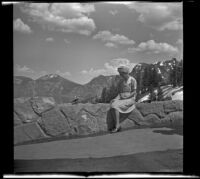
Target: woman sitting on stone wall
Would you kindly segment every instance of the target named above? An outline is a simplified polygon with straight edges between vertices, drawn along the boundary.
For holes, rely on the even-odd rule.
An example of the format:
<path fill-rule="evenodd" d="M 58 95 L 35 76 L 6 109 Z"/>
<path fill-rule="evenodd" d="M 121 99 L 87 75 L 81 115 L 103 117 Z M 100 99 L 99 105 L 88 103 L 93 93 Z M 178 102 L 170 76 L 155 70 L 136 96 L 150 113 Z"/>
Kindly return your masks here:
<path fill-rule="evenodd" d="M 129 75 L 129 68 L 125 66 L 120 66 L 118 69 L 121 79 L 118 84 L 118 96 L 114 99 L 111 102 L 111 108 L 113 108 L 115 112 L 115 128 L 111 131 L 113 132 L 117 132 L 121 129 L 119 120 L 120 116 L 120 113 L 128 113 L 132 112 L 135 108 L 136 89 L 137 85 L 136 79 Z"/>

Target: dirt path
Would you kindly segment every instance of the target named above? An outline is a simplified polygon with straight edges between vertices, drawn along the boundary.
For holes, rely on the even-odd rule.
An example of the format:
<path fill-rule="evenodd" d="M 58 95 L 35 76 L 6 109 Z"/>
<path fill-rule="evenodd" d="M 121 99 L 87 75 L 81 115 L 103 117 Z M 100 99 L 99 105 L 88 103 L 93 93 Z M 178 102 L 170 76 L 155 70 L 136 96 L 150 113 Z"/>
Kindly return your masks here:
<path fill-rule="evenodd" d="M 182 160 L 183 136 L 175 133 L 169 133 L 172 129 L 164 127 L 165 128 L 154 128 L 138 129 L 123 131 L 118 133 L 99 136 L 76 139 L 55 141 L 44 143 L 32 144 L 16 146 L 14 147 L 15 169 L 16 172 L 35 171 L 46 171 L 50 172 L 63 171 L 117 171 L 147 172 L 160 171 L 182 171 Z"/>
<path fill-rule="evenodd" d="M 170 135 L 162 134 L 172 129 L 166 128 L 158 128 L 154 129 L 153 128 L 145 129 L 138 129 L 126 131 L 121 132 L 113 134 L 109 134 L 101 136 L 84 138 L 68 140 L 53 141 L 53 142 L 24 145 L 14 147 L 14 159 L 42 159 L 75 158 L 87 158 L 91 157 L 96 158 L 109 157 L 121 155 L 126 155 L 144 152 L 161 151 L 169 149 L 178 149 L 182 148 L 183 144 L 182 136 L 176 134 Z"/>
<path fill-rule="evenodd" d="M 16 173 L 21 172 L 48 172 L 52 173 L 61 172 L 132 172 L 130 173 L 139 172 L 183 172 L 183 152 L 182 148 L 177 150 L 171 150 L 155 152 L 151 152 L 135 154 L 130 155 L 120 156 L 101 158 L 74 159 L 58 159 L 36 160 L 16 160 L 14 163 L 15 168 L 14 169 Z"/>

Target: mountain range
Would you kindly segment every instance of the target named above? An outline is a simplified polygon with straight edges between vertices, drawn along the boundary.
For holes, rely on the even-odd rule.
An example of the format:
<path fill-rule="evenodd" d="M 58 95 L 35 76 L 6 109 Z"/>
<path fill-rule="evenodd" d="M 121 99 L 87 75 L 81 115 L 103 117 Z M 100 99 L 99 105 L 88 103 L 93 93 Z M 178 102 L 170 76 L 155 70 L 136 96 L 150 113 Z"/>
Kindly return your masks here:
<path fill-rule="evenodd" d="M 14 76 L 14 98 L 27 97 L 41 96 L 46 97 L 53 97 L 57 103 L 64 103 L 71 102 L 75 96 L 79 98 L 81 102 L 91 102 L 97 99 L 101 99 L 103 89 L 110 93 L 114 92 L 112 87 L 116 87 L 117 82 L 121 78 L 117 75 L 105 76 L 101 75 L 92 79 L 91 81 L 86 84 L 82 85 L 71 81 L 60 76 L 56 74 L 49 74 L 39 78 L 35 80 L 27 77 L 21 76 Z M 173 78 L 177 79 L 177 75 L 172 76 L 173 72 L 179 71 L 180 67 L 182 73 L 182 60 L 178 62 L 175 58 L 166 61 L 159 61 L 153 64 L 141 63 L 137 64 L 132 70 L 130 74 L 132 76 L 137 80 L 138 88 L 138 93 L 143 93 L 147 91 L 146 87 L 150 84 L 154 82 L 150 81 L 146 81 L 151 75 L 155 82 L 155 79 L 159 81 L 158 85 L 165 85 L 173 83 Z"/>

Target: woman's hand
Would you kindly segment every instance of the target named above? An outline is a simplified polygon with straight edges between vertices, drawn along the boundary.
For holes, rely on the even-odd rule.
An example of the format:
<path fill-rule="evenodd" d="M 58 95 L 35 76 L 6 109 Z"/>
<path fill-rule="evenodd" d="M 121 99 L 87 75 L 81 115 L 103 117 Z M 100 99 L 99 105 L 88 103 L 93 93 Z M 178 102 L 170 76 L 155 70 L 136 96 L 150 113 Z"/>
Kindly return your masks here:
<path fill-rule="evenodd" d="M 114 100 L 113 98 L 110 102 L 111 105 L 114 101 Z"/>

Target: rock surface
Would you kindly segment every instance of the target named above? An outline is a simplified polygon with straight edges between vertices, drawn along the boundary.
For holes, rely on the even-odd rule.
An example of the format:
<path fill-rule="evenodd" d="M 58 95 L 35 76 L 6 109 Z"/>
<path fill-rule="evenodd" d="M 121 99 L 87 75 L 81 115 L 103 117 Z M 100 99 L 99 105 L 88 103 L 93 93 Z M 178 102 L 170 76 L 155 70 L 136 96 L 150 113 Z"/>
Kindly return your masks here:
<path fill-rule="evenodd" d="M 31 98 L 30 101 L 32 108 L 36 114 L 41 115 L 43 112 L 53 109 L 55 105 L 55 101 L 54 98 L 50 97 L 33 97 L 35 98 Z"/>
<path fill-rule="evenodd" d="M 37 123 L 38 122 L 34 122 L 34 123 L 27 124 L 15 127 L 14 132 L 14 144 L 15 144 L 26 141 L 38 139 L 47 137 L 40 127 Z"/>
<path fill-rule="evenodd" d="M 22 123 L 22 122 L 15 112 L 14 113 L 14 126 L 21 125 Z"/>
<path fill-rule="evenodd" d="M 15 101 L 14 110 L 14 125 L 15 144 L 40 138 L 51 137 L 75 135 L 77 136 L 86 135 L 103 131 L 107 131 L 112 129 L 115 125 L 114 113 L 112 109 L 110 110 L 110 105 L 102 103 L 94 104 L 87 103 L 85 104 L 79 104 L 73 105 L 68 103 L 64 104 L 54 105 L 49 103 L 49 101 L 41 98 L 39 99 L 35 99 L 33 103 L 38 104 L 39 107 L 34 110 L 32 109 L 35 108 L 31 106 L 31 99 Z M 127 128 L 135 126 L 150 126 L 155 124 L 178 125 L 183 125 L 183 101 L 168 101 L 148 103 L 140 103 L 136 104 L 136 108 L 131 113 L 127 114 L 120 114 L 120 121 L 123 128 Z M 29 126 L 24 124 L 28 119 L 30 123 L 31 122 Z M 29 129 L 32 133 L 28 134 Z M 128 118 L 130 120 L 124 120 Z"/>
<path fill-rule="evenodd" d="M 159 116 L 161 118 L 165 117 L 166 115 L 164 111 L 163 104 L 163 102 L 153 102 L 151 103 L 138 103 L 136 107 L 137 107 L 137 108 L 141 113 L 143 116 L 147 116 L 149 114 L 155 114 Z"/>
<path fill-rule="evenodd" d="M 32 122 L 37 120 L 39 116 L 35 113 L 32 107 L 30 102 L 30 98 L 26 98 L 26 99 L 19 100 L 19 99 L 14 100 L 14 111 L 16 115 L 17 115 L 19 119 L 20 118 L 23 123 L 25 123 Z"/>
<path fill-rule="evenodd" d="M 171 124 L 181 126 L 183 125 L 183 111 L 174 111 L 176 112 L 172 112 L 167 115 L 163 120 L 164 121 L 169 122 L 169 120 Z"/>
<path fill-rule="evenodd" d="M 39 123 L 41 127 L 45 132 L 47 134 L 51 136 L 58 136 L 64 134 L 69 131 L 69 126 L 68 122 L 65 118 L 61 113 L 59 110 L 54 109 L 49 111 L 42 113 L 41 121 L 40 119 Z"/>
<path fill-rule="evenodd" d="M 149 123 L 150 124 L 156 124 L 161 123 L 161 121 L 159 117 L 155 114 L 149 114 L 145 117 L 145 121 Z"/>
<path fill-rule="evenodd" d="M 171 101 L 167 101 L 163 103 L 164 111 L 164 112 L 168 114 L 169 113 L 177 111 L 183 111 L 183 102 L 179 100 L 173 100 Z"/>

